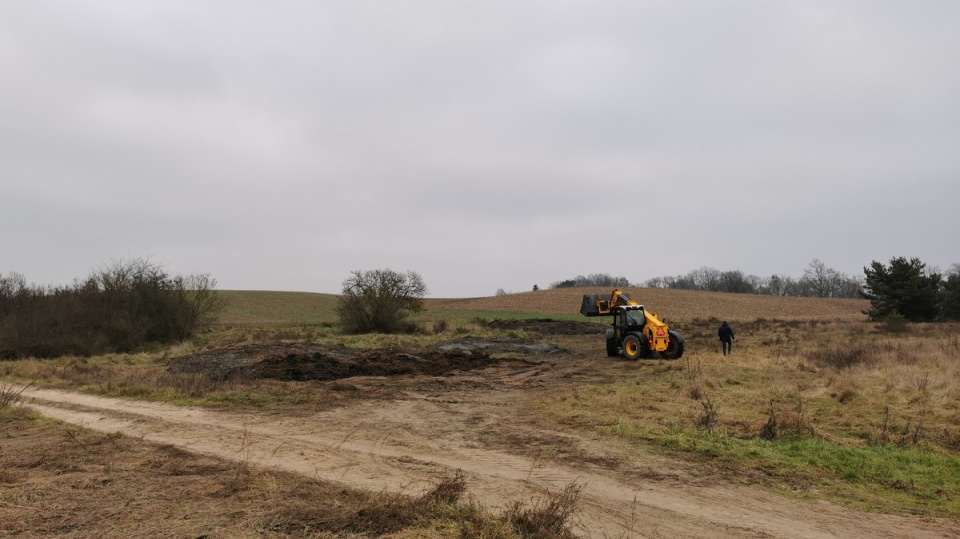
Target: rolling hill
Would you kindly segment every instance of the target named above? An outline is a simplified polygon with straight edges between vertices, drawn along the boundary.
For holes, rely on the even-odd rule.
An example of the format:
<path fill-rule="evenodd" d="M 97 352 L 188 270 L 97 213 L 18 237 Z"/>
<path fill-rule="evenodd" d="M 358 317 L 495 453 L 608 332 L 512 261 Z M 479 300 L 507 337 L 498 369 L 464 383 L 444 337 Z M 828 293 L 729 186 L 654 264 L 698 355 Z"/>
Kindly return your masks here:
<path fill-rule="evenodd" d="M 869 307 L 869 301 L 851 299 L 783 297 L 667 289 L 625 288 L 625 292 L 652 311 L 669 320 L 685 321 L 711 318 L 741 321 L 761 319 L 798 320 L 830 320 L 863 321 L 867 317 L 861 312 Z M 446 317 L 464 313 L 490 317 L 517 315 L 524 317 L 553 317 L 578 318 L 582 295 L 589 294 L 609 295 L 611 289 L 595 288 L 566 288 L 478 298 L 430 298 L 425 300 L 426 318 Z M 220 323 L 260 325 L 283 324 L 319 324 L 336 322 L 336 295 L 319 293 L 254 291 L 220 291 L 228 302 Z"/>

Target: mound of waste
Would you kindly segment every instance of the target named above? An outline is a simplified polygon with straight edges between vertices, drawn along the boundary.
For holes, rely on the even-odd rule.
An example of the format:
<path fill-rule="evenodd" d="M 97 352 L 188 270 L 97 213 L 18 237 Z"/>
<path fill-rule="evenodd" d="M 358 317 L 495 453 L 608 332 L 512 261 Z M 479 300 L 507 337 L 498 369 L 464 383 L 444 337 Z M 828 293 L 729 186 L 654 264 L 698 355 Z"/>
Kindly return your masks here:
<path fill-rule="evenodd" d="M 358 376 L 442 375 L 455 371 L 472 371 L 505 362 L 533 363 L 518 356 L 561 353 L 562 349 L 551 344 L 525 339 L 486 339 L 466 338 L 429 348 L 413 350 L 386 349 L 378 350 L 362 350 L 306 343 L 282 343 L 238 345 L 171 359 L 168 369 L 176 373 L 204 373 L 217 381 L 237 377 L 305 381 L 310 380 L 336 380 Z"/>

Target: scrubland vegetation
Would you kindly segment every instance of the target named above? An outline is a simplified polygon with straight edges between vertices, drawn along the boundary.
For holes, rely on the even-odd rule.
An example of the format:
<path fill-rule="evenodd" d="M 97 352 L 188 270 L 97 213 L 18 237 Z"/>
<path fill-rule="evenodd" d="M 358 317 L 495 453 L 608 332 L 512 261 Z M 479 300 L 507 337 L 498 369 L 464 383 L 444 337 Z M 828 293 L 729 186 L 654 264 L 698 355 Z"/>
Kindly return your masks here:
<path fill-rule="evenodd" d="M 0 275 L 0 358 L 53 357 L 68 355 L 88 356 L 108 352 L 133 352 L 152 345 L 164 345 L 184 341 L 211 324 L 224 305 L 215 288 L 217 282 L 207 275 L 171 276 L 161 266 L 142 259 L 128 261 L 118 261 L 69 286 L 45 287 L 28 284 L 25 277 L 18 274 Z"/>

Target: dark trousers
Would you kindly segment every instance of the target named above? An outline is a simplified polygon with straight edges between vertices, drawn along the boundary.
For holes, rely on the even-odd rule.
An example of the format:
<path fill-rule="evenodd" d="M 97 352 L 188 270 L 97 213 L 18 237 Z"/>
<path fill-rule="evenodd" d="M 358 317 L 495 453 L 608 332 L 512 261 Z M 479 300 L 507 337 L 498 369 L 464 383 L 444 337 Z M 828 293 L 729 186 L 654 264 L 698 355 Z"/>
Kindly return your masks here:
<path fill-rule="evenodd" d="M 721 341 L 723 355 L 727 355 L 731 352 L 732 346 L 732 341 Z"/>

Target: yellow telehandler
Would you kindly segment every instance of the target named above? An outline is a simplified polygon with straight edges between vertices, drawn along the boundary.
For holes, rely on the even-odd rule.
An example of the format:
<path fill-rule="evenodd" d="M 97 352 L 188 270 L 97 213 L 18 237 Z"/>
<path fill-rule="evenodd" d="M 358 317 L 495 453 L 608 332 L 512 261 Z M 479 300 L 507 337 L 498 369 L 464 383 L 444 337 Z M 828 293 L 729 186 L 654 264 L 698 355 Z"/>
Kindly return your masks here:
<path fill-rule="evenodd" d="M 585 316 L 613 316 L 612 327 L 606 330 L 606 347 L 607 355 L 613 357 L 618 356 L 622 350 L 624 356 L 628 359 L 652 358 L 656 354 L 666 359 L 679 359 L 684 351 L 684 340 L 680 334 L 670 330 L 666 324 L 657 318 L 656 314 L 645 311 L 644 306 L 631 299 L 627 294 L 615 289 L 608 300 L 602 299 L 600 295 L 584 295 L 580 312 Z"/>

